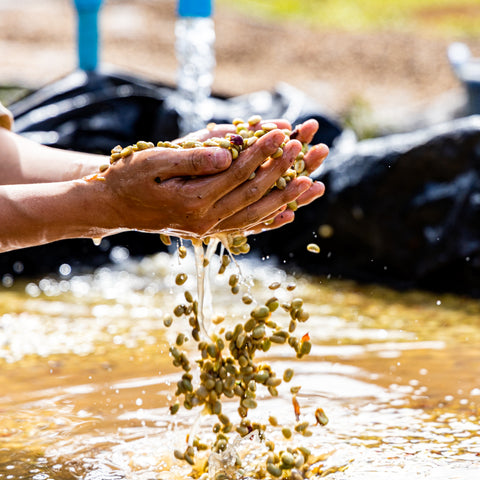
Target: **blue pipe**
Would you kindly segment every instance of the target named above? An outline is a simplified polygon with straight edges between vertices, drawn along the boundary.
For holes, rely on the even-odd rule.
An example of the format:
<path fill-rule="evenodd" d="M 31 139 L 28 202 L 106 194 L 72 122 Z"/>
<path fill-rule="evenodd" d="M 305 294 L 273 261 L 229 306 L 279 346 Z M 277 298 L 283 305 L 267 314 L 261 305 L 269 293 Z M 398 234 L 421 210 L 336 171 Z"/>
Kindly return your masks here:
<path fill-rule="evenodd" d="M 210 17 L 212 14 L 212 8 L 213 0 L 178 0 L 177 8 L 178 16 L 183 17 Z"/>
<path fill-rule="evenodd" d="M 99 12 L 103 0 L 73 0 L 77 11 L 78 21 L 77 39 L 78 65 L 80 69 L 87 71 L 92 71 L 96 69 L 98 64 L 99 36 L 98 22 Z"/>

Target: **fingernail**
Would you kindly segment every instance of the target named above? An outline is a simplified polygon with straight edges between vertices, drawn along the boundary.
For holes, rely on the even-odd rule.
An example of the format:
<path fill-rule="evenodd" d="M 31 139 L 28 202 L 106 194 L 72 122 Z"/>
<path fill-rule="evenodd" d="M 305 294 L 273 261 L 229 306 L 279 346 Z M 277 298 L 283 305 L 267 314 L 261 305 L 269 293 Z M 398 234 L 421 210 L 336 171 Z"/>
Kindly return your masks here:
<path fill-rule="evenodd" d="M 285 135 L 282 131 L 278 130 L 273 130 L 268 137 L 272 146 L 279 145 L 285 140 Z"/>
<path fill-rule="evenodd" d="M 312 179 L 308 177 L 304 176 L 306 177 L 301 177 L 302 179 L 302 184 L 300 189 L 302 193 L 303 193 L 309 189 L 310 189 L 313 183 Z"/>
<path fill-rule="evenodd" d="M 219 170 L 224 170 L 230 166 L 231 158 L 231 156 L 226 149 L 216 149 L 213 154 L 213 155 L 212 161 L 213 167 Z"/>
<path fill-rule="evenodd" d="M 297 140 L 291 140 L 288 142 L 290 148 L 296 148 L 297 150 L 297 155 L 299 154 L 302 149 L 302 144 Z"/>

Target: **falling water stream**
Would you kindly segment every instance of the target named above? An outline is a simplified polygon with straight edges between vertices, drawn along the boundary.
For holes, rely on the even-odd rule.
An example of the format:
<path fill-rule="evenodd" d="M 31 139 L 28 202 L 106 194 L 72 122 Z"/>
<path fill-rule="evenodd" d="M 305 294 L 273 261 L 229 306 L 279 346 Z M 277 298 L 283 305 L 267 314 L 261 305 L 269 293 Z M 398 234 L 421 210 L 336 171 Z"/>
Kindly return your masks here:
<path fill-rule="evenodd" d="M 191 477 L 192 467 L 173 458 L 172 449 L 182 444 L 198 413 L 182 410 L 174 417 L 169 414 L 179 373 L 171 364 L 167 349 L 185 325 L 178 320 L 167 331 L 161 321 L 183 297 L 183 289 L 175 286 L 175 274 L 185 271 L 190 275 L 184 287 L 195 291 L 195 268 L 192 252 L 182 262 L 174 255 L 163 253 L 137 261 L 128 260 L 81 275 L 67 274 L 32 280 L 18 280 L 0 289 L 0 479 L 32 479 L 37 480 L 182 479 Z M 295 381 L 303 386 L 297 397 L 305 418 L 317 407 L 323 408 L 331 421 L 324 427 L 316 426 L 312 437 L 301 439 L 317 456 L 316 470 L 312 470 L 312 478 L 353 479 L 418 478 L 455 479 L 480 478 L 480 301 L 456 296 L 413 292 L 400 293 L 379 287 L 305 276 L 296 279 L 296 295 L 303 297 L 311 317 L 306 325 L 314 346 L 309 357 L 294 361 L 288 348 L 279 347 L 266 355 L 270 364 L 281 371 L 287 364 L 296 370 Z M 282 287 L 292 278 L 273 265 L 247 258 L 241 261 L 243 275 L 249 276 L 252 294 L 263 303 L 271 294 L 267 287 L 273 280 L 282 283 L 277 295 L 288 294 Z M 222 313 L 231 324 L 251 310 L 229 291 L 227 273 L 213 277 L 211 284 L 214 314 Z M 294 425 L 295 418 L 287 386 L 280 385 L 278 398 L 262 397 L 252 416 L 264 422 L 272 413 L 286 425 Z M 288 447 L 289 442 L 273 431 L 271 439 Z M 203 423 L 199 428 L 207 438 L 213 434 Z M 261 454 L 261 444 L 256 440 L 255 454 Z M 240 445 L 248 454 L 252 445 Z"/>

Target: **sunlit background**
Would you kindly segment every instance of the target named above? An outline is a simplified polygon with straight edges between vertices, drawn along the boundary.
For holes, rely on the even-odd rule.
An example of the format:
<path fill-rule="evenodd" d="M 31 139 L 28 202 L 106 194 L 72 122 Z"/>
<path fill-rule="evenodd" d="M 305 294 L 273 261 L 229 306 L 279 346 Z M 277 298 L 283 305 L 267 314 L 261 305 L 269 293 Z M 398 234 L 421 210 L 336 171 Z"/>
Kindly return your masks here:
<path fill-rule="evenodd" d="M 215 93 L 229 96 L 272 88 L 280 82 L 286 82 L 309 94 L 323 107 L 351 125 L 363 136 L 374 135 L 382 122 L 392 122 L 399 115 L 410 116 L 436 103 L 458 103 L 462 88 L 447 59 L 447 46 L 454 41 L 466 42 L 474 55 L 480 55 L 480 6 L 476 0 L 432 0 L 387 2 L 372 0 L 362 2 L 325 0 L 293 1 L 247 0 L 240 2 L 218 0 L 215 6 L 214 17 L 216 25 L 216 66 L 213 88 Z M 0 47 L 2 55 L 0 74 L 0 95 L 7 103 L 18 96 L 17 87 L 34 89 L 58 79 L 76 68 L 76 15 L 69 0 L 0 0 Z M 174 47 L 175 2 L 171 0 L 105 0 L 101 15 L 101 65 L 133 73 L 148 79 L 174 85 L 176 80 L 176 61 Z"/>
<path fill-rule="evenodd" d="M 190 273 L 185 288 L 195 289 L 192 254 L 183 262 L 170 252 L 133 259 L 127 247 L 112 247 L 108 264 L 79 273 L 67 261 L 48 276 L 22 277 L 23 263 L 18 261 L 0 279 L 0 479 L 67 480 L 172 479 L 197 477 L 188 465 L 173 460 L 172 447 L 182 448 L 196 414 L 183 411 L 174 419 L 169 415 L 179 371 L 172 366 L 166 350 L 188 327 L 178 319 L 168 331 L 161 320 L 183 297 L 183 288 L 177 288 L 173 279 L 180 270 Z M 480 301 L 466 296 L 417 291 L 395 291 L 382 286 L 284 271 L 276 260 L 249 256 L 240 264 L 248 287 L 260 304 L 273 295 L 268 286 L 275 280 L 282 285 L 275 293 L 288 301 L 292 295 L 302 297 L 312 317 L 300 329 L 313 340 L 312 356 L 295 362 L 282 347 L 267 358 L 275 368 L 295 367 L 303 418 L 310 418 L 317 407 L 323 408 L 331 421 L 324 427 L 316 425 L 312 437 L 302 439 L 316 455 L 309 478 L 402 480 L 409 477 L 452 480 L 479 479 L 480 379 L 478 356 L 480 344 Z M 446 55 L 451 42 L 464 42 L 474 56 L 480 56 L 480 3 L 476 0 L 365 0 L 361 2 L 346 0 L 218 0 L 215 6 L 216 66 L 213 90 L 217 95 L 231 96 L 273 89 L 282 81 L 309 95 L 326 111 L 362 138 L 377 135 L 387 124 L 393 129 L 406 129 L 428 110 L 437 121 L 465 102 L 465 92 Z M 76 14 L 69 0 L 0 0 L 0 100 L 7 104 L 77 69 Z M 106 0 L 100 15 L 100 69 L 123 72 L 174 87 L 178 63 L 175 54 L 175 2 L 170 0 Z M 226 325 L 235 324 L 250 308 L 231 295 L 226 279 L 238 268 L 232 263 L 225 277 L 217 276 L 213 284 L 215 311 L 226 314 Z M 296 424 L 288 387 L 283 385 L 278 398 L 262 398 L 256 413 L 261 420 L 274 412 L 286 426 Z M 292 446 L 278 432 L 268 433 L 283 449 Z M 284 286 L 295 280 L 298 284 L 293 294 Z M 188 354 L 198 354 L 189 342 L 186 347 Z M 211 429 L 203 426 L 200 432 L 211 437 Z"/>

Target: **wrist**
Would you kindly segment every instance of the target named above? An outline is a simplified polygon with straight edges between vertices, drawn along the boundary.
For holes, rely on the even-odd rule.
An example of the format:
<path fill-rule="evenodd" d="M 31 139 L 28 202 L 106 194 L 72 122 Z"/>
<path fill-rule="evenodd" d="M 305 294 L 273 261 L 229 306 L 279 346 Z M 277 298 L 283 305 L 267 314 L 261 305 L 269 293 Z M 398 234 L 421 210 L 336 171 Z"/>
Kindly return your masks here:
<path fill-rule="evenodd" d="M 100 238 L 114 233 L 104 207 L 104 186 L 99 182 L 89 182 L 79 179 L 36 186 L 40 188 L 38 201 L 40 205 L 44 204 L 44 215 L 38 215 L 39 226 L 45 233 L 45 240 L 49 242 L 63 239 L 76 238 Z"/>
<path fill-rule="evenodd" d="M 70 178 L 65 179 L 68 180 L 82 179 L 85 177 L 92 175 L 99 172 L 100 168 L 104 165 L 108 166 L 110 162 L 110 158 L 106 156 L 101 155 L 87 154 L 76 154 L 78 152 L 74 152 L 75 156 L 72 156 L 72 169 L 70 174 Z"/>
<path fill-rule="evenodd" d="M 71 184 L 69 196 L 75 205 L 74 210 L 75 213 L 71 220 L 79 227 L 77 236 L 84 237 L 97 238 L 114 234 L 127 230 L 123 224 L 121 211 L 115 205 L 111 190 L 107 185 L 104 177 L 99 173 L 97 168 L 94 173 L 86 176 L 80 179 L 67 182 Z"/>

